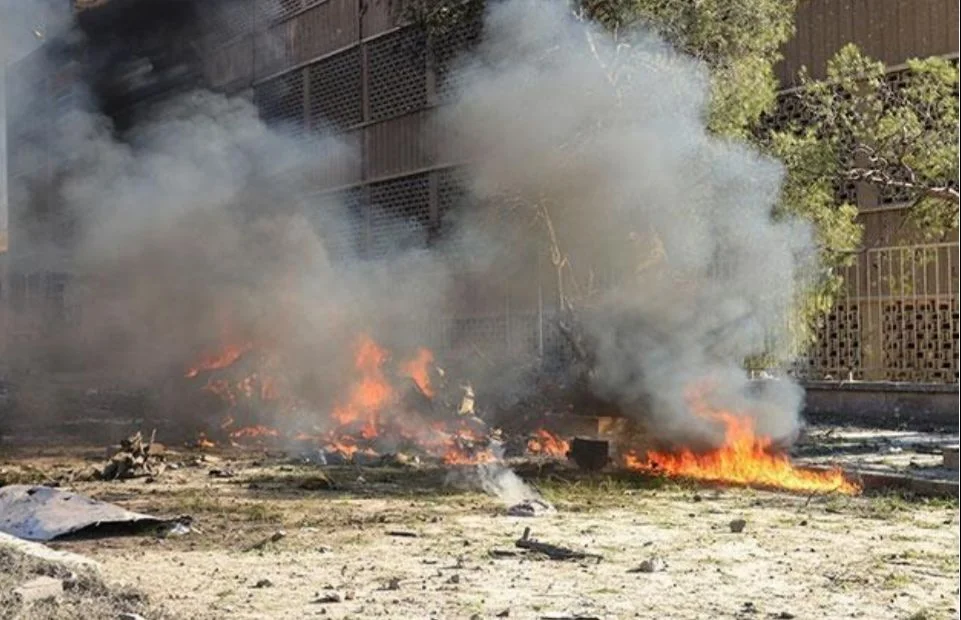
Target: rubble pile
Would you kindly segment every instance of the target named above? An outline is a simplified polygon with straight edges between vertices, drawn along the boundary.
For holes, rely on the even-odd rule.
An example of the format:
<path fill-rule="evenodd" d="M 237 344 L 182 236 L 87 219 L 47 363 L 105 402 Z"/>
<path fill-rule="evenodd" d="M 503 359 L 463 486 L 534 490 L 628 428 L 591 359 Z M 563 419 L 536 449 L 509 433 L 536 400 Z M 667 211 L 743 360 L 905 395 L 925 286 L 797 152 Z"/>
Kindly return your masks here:
<path fill-rule="evenodd" d="M 103 480 L 115 480 L 157 476 L 165 470 L 166 447 L 155 441 L 155 436 L 153 432 L 149 441 L 145 441 L 141 433 L 138 432 L 120 441 L 119 446 L 108 449 L 109 454 L 107 463 L 99 470 L 99 478 Z"/>

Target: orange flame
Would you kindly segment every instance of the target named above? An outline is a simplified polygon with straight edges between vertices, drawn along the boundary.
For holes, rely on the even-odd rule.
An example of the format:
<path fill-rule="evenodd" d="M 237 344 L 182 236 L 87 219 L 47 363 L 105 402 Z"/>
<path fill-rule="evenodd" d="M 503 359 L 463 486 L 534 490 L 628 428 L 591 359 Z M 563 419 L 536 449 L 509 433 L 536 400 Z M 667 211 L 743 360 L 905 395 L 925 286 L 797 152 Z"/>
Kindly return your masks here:
<path fill-rule="evenodd" d="M 430 382 L 430 376 L 429 369 L 434 360 L 434 356 L 432 352 L 425 348 L 418 349 L 417 356 L 401 365 L 401 371 L 406 375 L 413 379 L 423 393 L 427 396 L 433 398 L 434 392 Z"/>
<path fill-rule="evenodd" d="M 276 429 L 261 425 L 252 425 L 254 426 L 243 427 L 230 433 L 230 437 L 234 439 L 245 438 L 270 437 L 276 437 L 280 435 L 280 432 Z"/>
<path fill-rule="evenodd" d="M 382 367 L 387 359 L 387 352 L 379 347 L 372 339 L 365 335 L 360 339 L 355 356 L 355 368 L 361 373 L 361 378 L 351 389 L 347 402 L 335 408 L 331 415 L 341 424 L 346 425 L 358 421 L 362 421 L 368 433 L 375 435 L 380 411 L 393 397 L 393 390 L 384 375 Z"/>
<path fill-rule="evenodd" d="M 553 434 L 545 429 L 538 429 L 527 443 L 527 448 L 530 453 L 558 458 L 565 458 L 570 449 L 569 442 Z"/>
<path fill-rule="evenodd" d="M 185 374 L 185 378 L 194 378 L 201 372 L 222 369 L 231 365 L 252 348 L 252 343 L 245 343 L 238 345 L 227 345 L 220 351 L 216 353 L 204 356 L 197 362 L 195 366 L 188 368 Z"/>
<path fill-rule="evenodd" d="M 749 417 L 724 411 L 712 411 L 702 401 L 696 400 L 691 405 L 700 416 L 719 421 L 724 427 L 724 443 L 720 448 L 704 453 L 696 453 L 686 448 L 676 452 L 649 451 L 642 456 L 632 452 L 624 456 L 625 464 L 628 468 L 673 476 L 720 482 L 780 488 L 792 491 L 857 493 L 860 487 L 848 481 L 840 470 L 819 472 L 801 469 L 795 466 L 786 455 L 774 452 L 772 438 L 756 435 L 754 420 Z"/>

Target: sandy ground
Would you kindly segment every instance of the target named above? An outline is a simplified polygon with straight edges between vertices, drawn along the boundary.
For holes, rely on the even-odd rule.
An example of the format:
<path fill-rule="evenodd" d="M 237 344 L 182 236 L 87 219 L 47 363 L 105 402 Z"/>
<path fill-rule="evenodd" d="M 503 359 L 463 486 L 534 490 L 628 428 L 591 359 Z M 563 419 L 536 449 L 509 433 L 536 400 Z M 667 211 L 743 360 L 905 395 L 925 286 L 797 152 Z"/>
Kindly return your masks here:
<path fill-rule="evenodd" d="M 287 462 L 284 457 L 247 452 L 206 456 L 180 455 L 185 467 L 159 475 L 155 482 L 68 482 L 91 462 L 102 460 L 103 450 L 0 455 L 0 474 L 64 480 L 64 486 L 135 510 L 165 515 L 192 514 L 196 529 L 181 537 L 144 536 L 54 543 L 54 547 L 88 555 L 100 562 L 105 582 L 143 592 L 167 617 L 206 618 L 392 617 L 397 618 L 911 618 L 915 620 L 959 617 L 959 522 L 957 501 L 907 499 L 891 495 L 865 497 L 805 496 L 755 490 L 682 485 L 625 474 L 583 475 L 562 465 L 526 466 L 522 471 L 558 509 L 556 514 L 533 518 L 509 517 L 499 501 L 452 482 L 451 472 L 432 468 L 321 468 Z M 515 549 L 514 542 L 528 526 L 537 539 L 603 555 L 601 560 L 553 561 Z M 643 560 L 663 559 L 662 571 L 635 572 Z M 286 536 L 257 550 L 246 549 L 279 530 Z M 210 469 L 231 469 L 233 478 L 211 478 Z M 729 523 L 736 518 L 747 521 L 743 532 L 732 533 Z M 326 490 L 325 471 L 338 488 Z"/>

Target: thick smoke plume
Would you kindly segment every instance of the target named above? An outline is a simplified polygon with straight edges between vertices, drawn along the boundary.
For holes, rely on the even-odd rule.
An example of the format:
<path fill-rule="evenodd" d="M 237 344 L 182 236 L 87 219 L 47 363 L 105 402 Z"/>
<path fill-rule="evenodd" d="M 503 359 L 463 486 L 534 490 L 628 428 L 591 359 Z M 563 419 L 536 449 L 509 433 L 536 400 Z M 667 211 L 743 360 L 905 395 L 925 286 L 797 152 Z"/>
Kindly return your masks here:
<path fill-rule="evenodd" d="M 503 218 L 462 212 L 447 233 L 475 273 L 523 292 L 547 284 L 544 295 L 560 316 L 574 315 L 589 352 L 592 390 L 645 422 L 658 440 L 716 442 L 716 429 L 691 412 L 692 389 L 717 406 L 755 415 L 761 432 L 789 438 L 796 428 L 801 390 L 783 381 L 753 391 L 740 365 L 745 356 L 762 351 L 768 336 L 782 328 L 809 243 L 808 230 L 796 222 L 771 219 L 782 173 L 780 166 L 746 146 L 709 136 L 705 127 L 709 80 L 703 65 L 677 54 L 653 36 L 639 31 L 615 44 L 607 34 L 574 18 L 564 2 L 510 0 L 489 5 L 480 48 L 463 58 L 453 77 L 459 86 L 456 100 L 437 111 L 448 127 L 443 146 L 456 161 L 465 161 L 470 202 L 493 205 Z M 264 126 L 250 100 L 192 90 L 118 126 L 90 92 L 56 124 L 53 200 L 73 224 L 66 242 L 31 236 L 28 222 L 12 236 L 11 255 L 25 250 L 30 267 L 74 273 L 73 305 L 83 310 L 81 331 L 58 342 L 80 368 L 99 368 L 123 383 L 155 387 L 168 378 L 183 379 L 184 364 L 223 342 L 265 344 L 282 353 L 277 372 L 297 399 L 312 405 L 302 416 L 323 418 L 347 381 L 355 337 L 364 332 L 396 352 L 431 343 L 424 333 L 409 327 L 447 313 L 455 268 L 450 253 L 422 250 L 395 253 L 389 260 L 363 260 L 338 243 L 356 215 L 332 196 L 318 194 L 314 182 L 359 156 L 333 137 L 316 136 L 308 143 Z M 482 391 L 516 391 L 524 382 L 509 372 L 471 378 Z M 546 367 L 558 351 L 546 347 Z"/>
<path fill-rule="evenodd" d="M 471 163 L 470 190 L 480 202 L 511 204 L 535 220 L 521 248 L 541 243 L 560 274 L 557 308 L 574 307 L 590 355 L 592 389 L 644 421 L 656 439 L 689 443 L 718 441 L 716 428 L 691 411 L 692 398 L 755 416 L 760 432 L 787 439 L 795 430 L 801 395 L 799 387 L 783 382 L 752 390 L 741 365 L 745 357 L 762 351 L 770 334 L 782 332 L 801 270 L 796 257 L 808 255 L 809 230 L 797 222 L 771 218 L 783 169 L 746 145 L 713 137 L 707 133 L 708 75 L 704 66 L 675 52 L 651 34 L 639 30 L 614 42 L 609 34 L 576 19 L 564 2 L 514 0 L 490 5 L 479 50 L 464 60 L 458 74 L 459 92 L 456 104 L 442 112 L 450 130 L 452 152 Z M 516 229 L 517 216 L 511 213 L 504 231 Z M 540 274 L 529 272 L 520 276 L 535 281 Z"/>

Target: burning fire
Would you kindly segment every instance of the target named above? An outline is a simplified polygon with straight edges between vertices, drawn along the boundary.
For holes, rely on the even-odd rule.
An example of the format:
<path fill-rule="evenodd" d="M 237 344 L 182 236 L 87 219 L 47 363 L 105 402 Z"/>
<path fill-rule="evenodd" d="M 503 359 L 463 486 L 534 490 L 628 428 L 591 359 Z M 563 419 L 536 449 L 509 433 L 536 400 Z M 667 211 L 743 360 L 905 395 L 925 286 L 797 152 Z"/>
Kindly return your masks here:
<path fill-rule="evenodd" d="M 434 356 L 430 350 L 421 347 L 411 359 L 392 363 L 390 353 L 365 334 L 356 341 L 353 358 L 354 380 L 344 387 L 342 398 L 318 424 L 323 430 L 300 431 L 292 434 L 290 439 L 317 443 L 328 453 L 336 453 L 348 460 L 361 453 L 376 456 L 379 446 L 387 446 L 390 450 L 409 445 L 450 465 L 477 464 L 497 460 L 490 448 L 485 426 L 475 418 L 452 411 L 448 418 L 438 421 L 429 416 L 430 411 L 411 411 L 403 398 L 405 392 L 392 378 L 402 376 L 411 379 L 422 394 L 433 400 L 437 390 L 431 382 Z M 240 380 L 218 372 L 208 377 L 203 389 L 218 396 L 229 408 L 220 429 L 233 441 L 261 441 L 284 436 L 279 430 L 260 424 L 236 428 L 233 413 L 240 404 L 249 403 L 283 410 L 298 407 L 310 409 L 287 392 L 288 385 L 270 375 L 275 359 L 248 345 L 229 345 L 217 354 L 206 356 L 188 369 L 186 378 L 227 368 L 249 354 L 259 368 Z M 543 430 L 537 437 L 538 454 L 566 454 L 566 443 Z"/>
<path fill-rule="evenodd" d="M 688 449 L 672 452 L 649 451 L 642 456 L 634 452 L 625 455 L 625 464 L 628 468 L 666 475 L 711 481 L 780 488 L 792 491 L 858 493 L 859 487 L 845 479 L 841 471 L 813 471 L 797 468 L 787 456 L 774 450 L 772 438 L 756 435 L 754 422 L 751 418 L 724 411 L 716 411 L 709 408 L 702 399 L 693 399 L 692 407 L 697 415 L 722 423 L 724 430 L 724 443 L 720 448 L 704 453 L 696 453 Z"/>
<path fill-rule="evenodd" d="M 429 397 L 434 397 L 434 392 L 430 383 L 430 379 L 429 370 L 434 361 L 433 353 L 429 349 L 420 348 L 415 358 L 405 363 L 401 367 L 402 371 L 413 380 L 424 394 Z"/>
<path fill-rule="evenodd" d="M 557 458 L 565 458 L 570 449 L 569 443 L 561 438 L 544 429 L 535 430 L 534 436 L 527 441 L 527 448 L 530 453 L 540 455 L 544 455 Z"/>
<path fill-rule="evenodd" d="M 252 343 L 244 343 L 240 345 L 228 345 L 218 352 L 204 356 L 193 366 L 188 368 L 185 374 L 185 378 L 194 378 L 203 371 L 217 370 L 225 368 L 230 366 L 252 348 Z"/>

